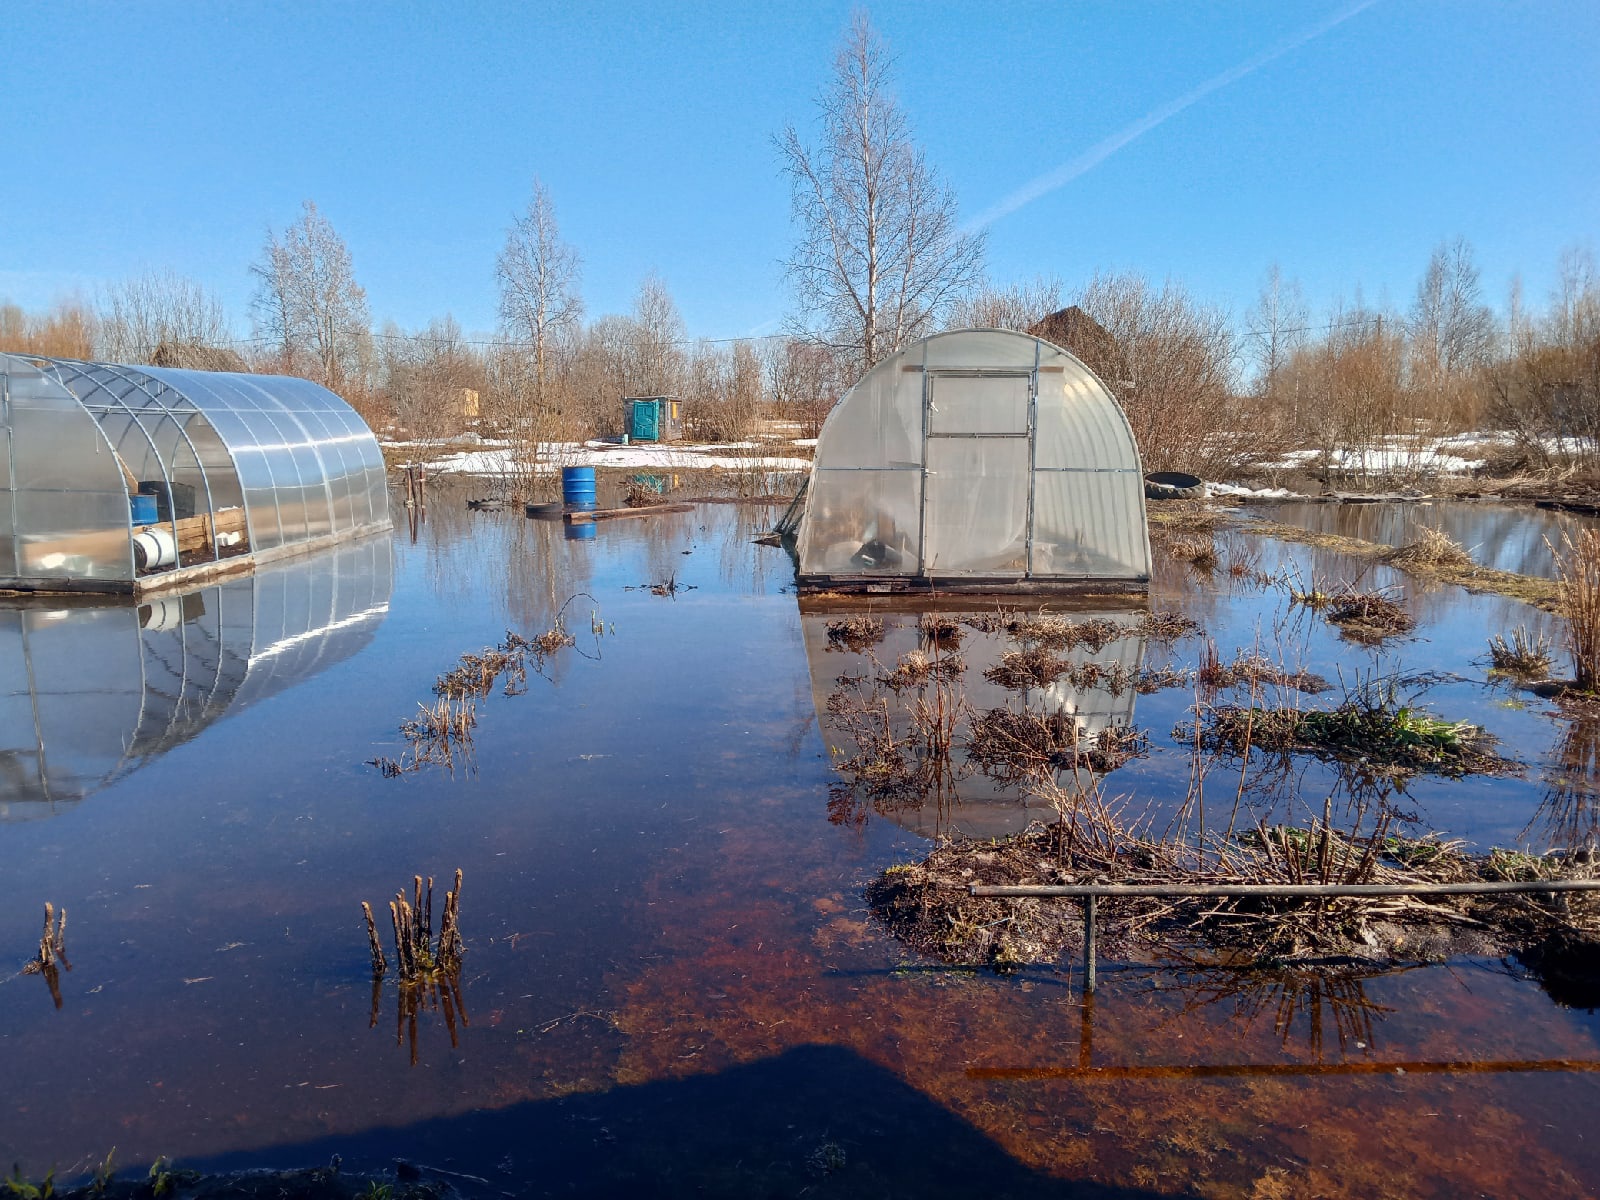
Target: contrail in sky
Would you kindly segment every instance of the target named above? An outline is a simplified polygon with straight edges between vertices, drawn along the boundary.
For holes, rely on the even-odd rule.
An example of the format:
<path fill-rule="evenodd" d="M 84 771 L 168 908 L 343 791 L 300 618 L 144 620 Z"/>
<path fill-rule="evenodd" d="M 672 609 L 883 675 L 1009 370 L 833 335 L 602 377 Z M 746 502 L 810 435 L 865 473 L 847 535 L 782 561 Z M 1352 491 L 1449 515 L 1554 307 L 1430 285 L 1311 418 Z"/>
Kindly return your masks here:
<path fill-rule="evenodd" d="M 1127 145 L 1210 94 L 1251 74 L 1269 63 L 1326 33 L 1375 4 L 1378 0 L 1358 0 L 1316 24 L 1222 72 L 1108 137 L 1081 154 L 1051 171 L 1032 180 L 968 222 L 965 231 L 976 232 L 1081 176 Z"/>

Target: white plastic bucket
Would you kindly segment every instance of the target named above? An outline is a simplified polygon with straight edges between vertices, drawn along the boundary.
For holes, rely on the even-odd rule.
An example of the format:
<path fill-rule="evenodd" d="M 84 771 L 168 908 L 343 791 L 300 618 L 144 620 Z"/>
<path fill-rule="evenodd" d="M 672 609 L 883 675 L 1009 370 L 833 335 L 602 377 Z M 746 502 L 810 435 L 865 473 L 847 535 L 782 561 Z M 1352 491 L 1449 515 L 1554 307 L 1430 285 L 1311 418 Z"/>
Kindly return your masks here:
<path fill-rule="evenodd" d="M 136 567 L 141 570 L 148 570 L 175 565 L 177 561 L 176 542 L 170 530 L 159 526 L 152 526 L 133 537 L 133 548 Z"/>

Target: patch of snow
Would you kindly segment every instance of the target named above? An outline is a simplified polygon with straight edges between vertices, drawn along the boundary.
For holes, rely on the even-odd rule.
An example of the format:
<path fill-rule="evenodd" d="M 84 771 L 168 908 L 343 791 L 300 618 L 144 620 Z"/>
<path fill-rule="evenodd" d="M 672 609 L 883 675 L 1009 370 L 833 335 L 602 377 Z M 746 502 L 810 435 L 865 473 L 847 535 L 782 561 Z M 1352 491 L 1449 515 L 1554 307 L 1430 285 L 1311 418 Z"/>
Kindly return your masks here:
<path fill-rule="evenodd" d="M 666 472 L 705 469 L 790 471 L 809 470 L 812 464 L 806 459 L 705 453 L 710 447 L 679 444 L 635 444 L 626 446 L 601 442 L 584 443 L 553 443 L 541 447 L 539 460 L 532 469 L 535 474 L 552 474 L 564 467 L 581 466 Z M 484 475 L 495 476 L 526 472 L 528 468 L 519 451 L 510 448 L 449 453 L 423 465 L 436 474 Z"/>
<path fill-rule="evenodd" d="M 1207 489 L 1210 495 L 1249 499 L 1305 499 L 1304 495 L 1283 487 L 1254 489 L 1239 485 L 1212 482 L 1207 484 Z"/>

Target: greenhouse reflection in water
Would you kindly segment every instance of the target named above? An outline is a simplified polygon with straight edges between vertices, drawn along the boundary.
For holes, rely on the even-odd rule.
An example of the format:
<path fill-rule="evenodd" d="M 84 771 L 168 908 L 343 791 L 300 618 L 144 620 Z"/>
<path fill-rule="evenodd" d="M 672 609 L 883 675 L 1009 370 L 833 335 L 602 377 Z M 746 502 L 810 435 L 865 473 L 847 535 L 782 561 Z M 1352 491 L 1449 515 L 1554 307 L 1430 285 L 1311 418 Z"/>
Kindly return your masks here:
<path fill-rule="evenodd" d="M 392 544 L 385 536 L 260 568 L 249 576 L 140 604 L 11 598 L 0 600 L 0 821 L 52 815 L 61 805 L 83 799 L 197 735 L 216 721 L 309 678 L 365 647 L 388 611 L 393 582 Z"/>
<path fill-rule="evenodd" d="M 1145 663 L 1148 639 L 1132 631 L 1097 648 L 1076 644 L 1058 655 L 1071 668 L 1097 663 L 1099 682 L 1092 686 L 1074 682 L 1072 669 L 1043 688 L 1009 689 L 988 676 L 1006 652 L 1022 646 L 999 630 L 988 629 L 996 614 L 993 609 L 939 614 L 959 628 L 959 640 L 941 648 L 958 657 L 962 670 L 947 691 L 947 700 L 963 707 L 947 769 L 927 776 L 938 782 L 924 795 L 902 795 L 868 804 L 873 811 L 924 838 L 957 833 L 973 837 L 1000 837 L 1021 830 L 1032 821 L 1053 815 L 1046 802 L 1012 779 L 999 777 L 968 759 L 965 743 L 970 733 L 970 721 L 1000 709 L 1046 717 L 1064 713 L 1076 727 L 1080 743 L 1087 746 L 1108 731 L 1129 731 L 1134 724 L 1136 689 L 1129 682 Z M 803 601 L 800 618 L 818 723 L 829 752 L 836 761 L 856 751 L 851 734 L 829 705 L 829 698 L 860 679 L 868 692 L 911 652 L 933 653 L 936 647 L 920 627 L 917 611 L 873 613 L 869 610 L 809 609 Z M 829 634 L 829 624 L 859 616 L 880 616 L 885 630 L 880 642 L 854 650 Z M 1104 617 L 1126 626 L 1148 611 L 1143 605 L 1070 610 L 1071 620 L 1088 623 Z M 896 737 L 909 740 L 916 696 L 903 693 L 887 705 Z"/>

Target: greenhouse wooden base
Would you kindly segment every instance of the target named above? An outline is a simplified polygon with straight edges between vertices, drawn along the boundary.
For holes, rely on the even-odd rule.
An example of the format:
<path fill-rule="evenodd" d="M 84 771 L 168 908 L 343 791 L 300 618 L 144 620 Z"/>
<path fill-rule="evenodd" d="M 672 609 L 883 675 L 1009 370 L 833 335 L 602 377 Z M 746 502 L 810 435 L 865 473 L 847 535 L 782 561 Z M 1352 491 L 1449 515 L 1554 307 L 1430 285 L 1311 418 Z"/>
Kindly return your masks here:
<path fill-rule="evenodd" d="M 798 575 L 796 581 L 799 594 L 807 596 L 826 594 L 857 595 L 994 595 L 1024 597 L 1039 595 L 1144 595 L 1149 591 L 1149 580 L 1089 578 L 1047 578 L 989 577 L 860 576 Z"/>
<path fill-rule="evenodd" d="M 133 580 L 34 579 L 0 576 L 0 594 L 15 594 L 32 596 L 75 595 L 129 596 L 141 599 L 194 589 L 253 571 L 259 565 L 312 553 L 388 531 L 393 527 L 387 521 L 368 525 L 348 533 L 332 534 L 308 541 L 155 573 Z"/>

